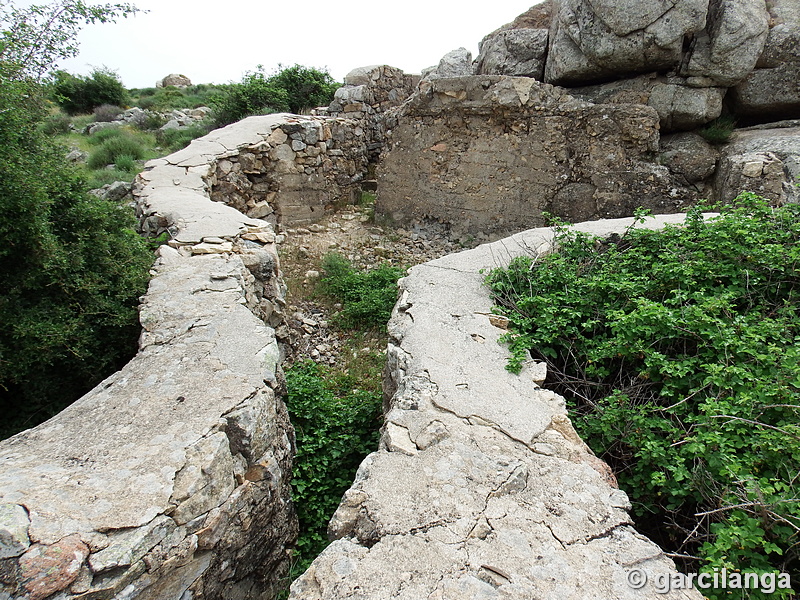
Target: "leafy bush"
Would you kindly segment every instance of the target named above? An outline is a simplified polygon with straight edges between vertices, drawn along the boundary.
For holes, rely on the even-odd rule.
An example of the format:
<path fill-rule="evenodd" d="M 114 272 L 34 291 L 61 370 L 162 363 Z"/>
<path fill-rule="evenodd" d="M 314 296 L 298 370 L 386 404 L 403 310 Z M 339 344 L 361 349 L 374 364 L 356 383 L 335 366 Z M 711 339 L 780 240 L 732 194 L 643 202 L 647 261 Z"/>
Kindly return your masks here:
<path fill-rule="evenodd" d="M 177 109 L 195 108 L 202 106 L 210 106 L 213 97 L 220 95 L 224 86 L 205 84 L 199 84 L 185 88 L 179 88 L 172 86 L 157 88 L 151 88 L 133 89 L 129 91 L 132 104 L 141 108 L 159 111 L 166 111 Z"/>
<path fill-rule="evenodd" d="M 87 143 L 92 146 L 99 146 L 111 139 L 131 135 L 122 127 L 111 126 L 97 131 L 93 133 L 86 138 Z"/>
<path fill-rule="evenodd" d="M 335 91 L 339 86 L 326 71 L 296 65 L 282 70 L 271 76 L 267 76 L 260 65 L 255 72 L 247 73 L 241 83 L 228 84 L 219 95 L 212 98 L 211 104 L 215 114 L 215 121 L 218 126 L 226 125 L 251 115 L 290 111 L 299 113 L 309 108 L 328 103 L 332 100 Z"/>
<path fill-rule="evenodd" d="M 288 391 L 287 405 L 296 434 L 297 451 L 293 469 L 293 497 L 300 524 L 300 534 L 297 547 L 295 572 L 302 572 L 327 545 L 327 524 L 338 506 L 345 491 L 351 484 L 358 466 L 365 456 L 377 448 L 379 420 L 381 412 L 381 395 L 376 391 L 350 388 L 351 380 L 338 382 L 331 379 L 329 372 L 311 362 L 302 362 L 285 371 Z"/>
<path fill-rule="evenodd" d="M 385 325 L 397 300 L 397 280 L 404 275 L 403 269 L 385 263 L 372 271 L 360 272 L 353 268 L 352 264 L 338 253 L 328 253 L 323 260 L 324 274 L 320 281 L 322 292 L 342 303 L 342 308 L 336 319 L 342 327 L 351 329 L 358 328 L 363 329 Z"/>
<path fill-rule="evenodd" d="M 88 77 L 72 75 L 64 71 L 56 71 L 52 85 L 54 99 L 68 114 L 73 115 L 92 112 L 95 108 L 105 104 L 116 105 L 125 105 L 127 100 L 127 93 L 116 73 L 107 69 L 95 69 Z"/>
<path fill-rule="evenodd" d="M 120 133 L 122 134 L 110 136 L 91 152 L 86 164 L 92 169 L 99 169 L 111 164 L 116 164 L 118 159 L 123 156 L 133 160 L 140 160 L 144 158 L 146 153 L 145 148 L 140 141 L 130 134 Z"/>
<path fill-rule="evenodd" d="M 690 569 L 723 567 L 761 572 L 797 571 L 800 545 L 800 491 L 796 475 L 800 472 L 800 335 L 800 206 L 769 207 L 765 201 L 749 193 L 741 195 L 733 206 L 723 207 L 721 216 L 706 223 L 697 209 L 690 212 L 684 227 L 670 227 L 660 232 L 634 229 L 620 239 L 600 241 L 560 227 L 557 236 L 559 252 L 545 257 L 516 259 L 507 270 L 492 271 L 488 282 L 514 329 L 507 337 L 514 357 L 509 368 L 518 370 L 529 353 L 548 362 L 548 385 L 568 397 L 577 428 L 595 452 L 609 462 L 634 502 L 641 529 L 660 543 L 683 555 L 691 553 L 701 560 Z M 727 597 L 722 590 L 708 597 Z"/>
<path fill-rule="evenodd" d="M 87 193 L 85 183 L 65 159 L 65 148 L 55 145 L 40 130 L 46 111 L 43 90 L 34 81 L 0 78 L 0 219 L 0 279 L 3 283 L 0 310 L 0 435 L 5 436 L 38 423 L 58 412 L 123 364 L 135 353 L 139 331 L 137 316 L 138 297 L 145 291 L 152 258 L 143 239 L 135 233 L 132 213 Z"/>
<path fill-rule="evenodd" d="M 295 64 L 294 66 L 280 69 L 278 73 L 270 78 L 271 84 L 287 91 L 289 108 L 291 112 L 300 114 L 312 108 L 329 104 L 333 98 L 335 91 L 342 85 L 335 82 L 327 71 L 323 71 Z"/>
<path fill-rule="evenodd" d="M 275 112 L 284 112 L 289 110 L 289 99 L 287 91 L 274 85 L 261 69 L 257 71 L 246 74 L 241 83 L 230 84 L 223 89 L 223 93 L 212 100 L 211 106 L 214 111 L 214 121 L 219 126 L 223 126 L 255 114 L 267 114 Z"/>

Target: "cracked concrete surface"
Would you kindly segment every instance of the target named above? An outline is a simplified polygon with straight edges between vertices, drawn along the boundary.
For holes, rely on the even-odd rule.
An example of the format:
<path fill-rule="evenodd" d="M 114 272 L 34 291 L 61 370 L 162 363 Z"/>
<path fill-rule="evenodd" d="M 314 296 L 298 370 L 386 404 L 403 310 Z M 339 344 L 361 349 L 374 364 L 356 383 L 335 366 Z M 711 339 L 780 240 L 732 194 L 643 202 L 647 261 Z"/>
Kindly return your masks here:
<path fill-rule="evenodd" d="M 632 527 L 627 495 L 611 484 L 605 466 L 578 437 L 568 419 L 563 399 L 535 383 L 541 376 L 534 364 L 515 376 L 504 369 L 508 351 L 497 341 L 503 331 L 491 317 L 491 302 L 480 270 L 504 265 L 517 254 L 550 250 L 553 235 L 549 229 L 537 229 L 414 267 L 400 283 L 401 295 L 390 321 L 384 429 L 379 449 L 365 459 L 328 528 L 334 541 L 292 586 L 290 599 L 489 599 L 702 598 L 694 589 L 658 595 L 653 587 L 636 590 L 626 584 L 627 572 L 635 566 L 652 576 L 675 571 L 671 560 Z M 624 232 L 632 218 L 581 224 L 576 227 L 601 235 Z M 650 220 L 647 226 L 656 227 L 683 219 L 679 214 Z"/>
<path fill-rule="evenodd" d="M 182 598 L 271 598 L 288 568 L 288 546 L 296 538 L 297 526 L 289 496 L 293 433 L 284 404 L 274 391 L 280 353 L 274 330 L 255 314 L 264 302 L 283 302 L 272 226 L 210 199 L 208 181 L 213 161 L 265 136 L 285 116 L 273 115 L 247 120 L 218 131 L 174 155 L 148 163 L 136 186 L 140 215 L 173 232 L 169 246 L 160 246 L 148 290 L 140 305 L 141 334 L 138 354 L 125 366 L 51 420 L 0 443 L 0 598 L 21 600 L 125 598 L 143 600 L 178 600 Z"/>

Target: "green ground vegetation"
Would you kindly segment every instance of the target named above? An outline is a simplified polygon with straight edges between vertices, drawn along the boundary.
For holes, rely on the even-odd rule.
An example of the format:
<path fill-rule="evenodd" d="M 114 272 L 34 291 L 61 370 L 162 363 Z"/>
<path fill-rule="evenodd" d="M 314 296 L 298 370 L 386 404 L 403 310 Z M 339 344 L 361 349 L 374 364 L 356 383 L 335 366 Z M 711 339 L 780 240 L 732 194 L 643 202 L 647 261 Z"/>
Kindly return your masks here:
<path fill-rule="evenodd" d="M 557 227 L 557 253 L 517 258 L 508 269 L 495 270 L 487 277 L 501 313 L 510 317 L 512 328 L 506 338 L 513 356 L 508 368 L 518 372 L 530 355 L 548 363 L 547 385 L 567 397 L 575 426 L 594 451 L 609 463 L 632 500 L 638 528 L 682 559 L 689 572 L 724 567 L 759 572 L 800 572 L 800 308 L 800 206 L 773 207 L 753 194 L 745 193 L 716 217 L 705 222 L 698 208 L 689 212 L 685 225 L 656 232 L 636 228 L 615 239 L 597 240 L 563 226 Z M 709 598 L 728 598 L 724 591 L 708 591 Z M 788 597 L 790 592 L 778 590 L 772 597 Z"/>
<path fill-rule="evenodd" d="M 300 535 L 294 559 L 293 577 L 304 572 L 313 559 L 328 545 L 327 525 L 347 488 L 351 485 L 358 466 L 367 454 L 377 449 L 382 405 L 382 371 L 385 361 L 385 353 L 373 349 L 386 347 L 385 326 L 397 295 L 397 279 L 404 273 L 398 268 L 382 264 L 371 271 L 359 271 L 337 253 L 323 258 L 324 274 L 315 292 L 323 302 L 342 305 L 337 325 L 347 331 L 347 342 L 334 367 L 321 366 L 309 361 L 298 362 L 286 371 L 287 405 L 296 432 L 297 450 L 293 473 L 293 496 L 300 524 Z M 363 295 L 361 301 L 354 296 L 356 290 Z"/>
<path fill-rule="evenodd" d="M 732 115 L 723 115 L 712 121 L 699 129 L 698 133 L 711 144 L 718 145 L 724 144 L 728 142 L 736 127 L 737 122 Z"/>

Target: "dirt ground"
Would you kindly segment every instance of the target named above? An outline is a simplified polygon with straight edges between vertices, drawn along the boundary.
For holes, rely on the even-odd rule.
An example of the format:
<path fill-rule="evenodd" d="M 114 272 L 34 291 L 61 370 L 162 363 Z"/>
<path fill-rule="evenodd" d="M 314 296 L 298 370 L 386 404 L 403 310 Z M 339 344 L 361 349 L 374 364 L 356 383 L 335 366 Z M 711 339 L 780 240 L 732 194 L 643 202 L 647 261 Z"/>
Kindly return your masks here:
<path fill-rule="evenodd" d="M 316 283 L 323 274 L 321 267 L 323 257 L 330 252 L 340 253 L 358 269 L 370 269 L 385 262 L 407 268 L 476 245 L 478 240 L 466 239 L 452 240 L 442 228 L 434 226 L 416 226 L 404 229 L 376 225 L 373 221 L 371 206 L 349 205 L 319 222 L 306 227 L 290 228 L 280 231 L 284 237 L 280 247 L 281 266 L 287 287 L 288 323 L 292 333 L 293 355 L 290 361 L 308 358 L 322 364 L 335 365 L 343 351 L 366 354 L 384 350 L 386 338 L 383 331 L 364 334 L 355 341 L 330 324 L 331 318 L 340 306 L 330 303 L 315 292 Z"/>

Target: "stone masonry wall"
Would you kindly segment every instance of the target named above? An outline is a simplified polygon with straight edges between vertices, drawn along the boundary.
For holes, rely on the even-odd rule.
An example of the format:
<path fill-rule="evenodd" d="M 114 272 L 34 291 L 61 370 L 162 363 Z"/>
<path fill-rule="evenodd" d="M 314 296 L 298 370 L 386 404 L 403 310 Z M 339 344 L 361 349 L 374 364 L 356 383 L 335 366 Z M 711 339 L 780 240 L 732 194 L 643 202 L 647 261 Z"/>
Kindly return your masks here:
<path fill-rule="evenodd" d="M 367 170 L 367 137 L 363 120 L 310 116 L 283 115 L 274 124 L 274 129 L 253 145 L 220 156 L 210 180 L 212 199 L 228 204 L 250 217 L 263 219 L 273 224 L 280 223 L 289 227 L 307 224 L 320 220 L 337 206 L 357 200 L 361 190 L 360 184 Z"/>
<path fill-rule="evenodd" d="M 385 387 L 385 420 L 379 449 L 364 460 L 328 528 L 333 542 L 291 587 L 291 600 L 393 599 L 483 600 L 551 598 L 584 600 L 588 598 L 702 600 L 695 589 L 666 591 L 653 583 L 676 573 L 672 562 L 659 547 L 633 530 L 627 495 L 618 488 L 611 470 L 589 450 L 570 424 L 563 398 L 539 386 L 546 376 L 541 364 L 531 362 L 518 376 L 504 370 L 508 350 L 498 342 L 504 321 L 491 314 L 492 301 L 483 285 L 482 269 L 506 265 L 514 255 L 549 251 L 553 235 L 550 229 L 537 229 L 417 266 L 400 283 L 401 296 L 391 317 Z M 623 232 L 633 219 L 578 224 L 578 228 L 599 235 Z M 646 573 L 651 584 L 637 590 L 628 583 L 629 573 Z M 683 219 L 678 215 L 657 218 L 654 226 Z"/>
<path fill-rule="evenodd" d="M 179 153 L 149 163 L 134 187 L 144 231 L 169 231 L 170 244 L 161 246 L 139 314 L 143 329 L 138 353 L 131 362 L 54 418 L 0 443 L 0 597 L 4 600 L 106 600 L 271 599 L 288 571 L 290 551 L 298 531 L 289 495 L 294 434 L 281 396 L 281 350 L 273 327 L 281 323 L 282 287 L 272 226 L 208 198 L 217 162 L 263 140 L 284 117 L 254 117 L 207 135 Z"/>
<path fill-rule="evenodd" d="M 393 122 L 387 115 L 388 110 L 399 105 L 411 95 L 416 79 L 389 65 L 357 68 L 347 75 L 344 86 L 338 90 L 331 105 L 312 116 L 282 115 L 269 133 L 252 145 L 233 152 L 221 154 L 209 181 L 212 199 L 228 204 L 246 215 L 289 227 L 309 224 L 320 220 L 337 206 L 358 201 L 364 180 L 385 143 L 386 132 Z"/>

